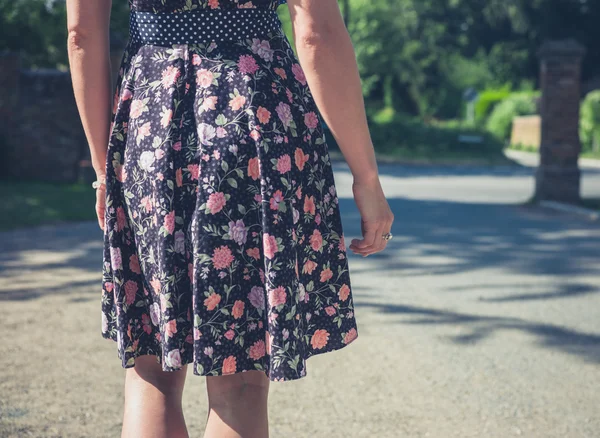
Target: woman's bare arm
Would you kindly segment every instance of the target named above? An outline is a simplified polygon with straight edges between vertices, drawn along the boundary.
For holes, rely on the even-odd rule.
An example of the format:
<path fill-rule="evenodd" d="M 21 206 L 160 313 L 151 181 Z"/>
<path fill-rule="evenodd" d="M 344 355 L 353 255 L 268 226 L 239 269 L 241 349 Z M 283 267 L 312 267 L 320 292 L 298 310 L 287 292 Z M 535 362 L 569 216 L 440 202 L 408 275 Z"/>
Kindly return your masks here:
<path fill-rule="evenodd" d="M 66 0 L 68 35 L 67 46 L 73 86 L 77 105 L 83 126 L 90 149 L 92 164 L 99 179 L 105 176 L 105 165 L 109 136 L 111 113 L 111 72 L 109 48 L 109 27 L 111 4 L 111 0 Z M 99 222 L 102 228 L 104 218 L 103 195 L 101 188 L 98 193 L 97 209 Z"/>
<path fill-rule="evenodd" d="M 354 198 L 361 215 L 361 224 L 363 239 L 353 239 L 349 249 L 364 256 L 380 251 L 386 247 L 386 241 L 380 236 L 390 231 L 394 218 L 383 192 L 379 178 L 373 145 L 367 123 L 359 73 L 353 46 L 345 25 L 336 0 L 288 0 L 298 57 L 305 74 L 310 89 L 321 114 L 331 131 L 342 152 L 354 178 L 353 187 Z"/>
<path fill-rule="evenodd" d="M 337 142 L 356 180 L 371 180 L 377 178 L 377 166 L 366 118 L 359 74 L 353 47 L 336 0 L 288 0 L 293 29 L 295 43 L 299 59 L 319 110 Z"/>

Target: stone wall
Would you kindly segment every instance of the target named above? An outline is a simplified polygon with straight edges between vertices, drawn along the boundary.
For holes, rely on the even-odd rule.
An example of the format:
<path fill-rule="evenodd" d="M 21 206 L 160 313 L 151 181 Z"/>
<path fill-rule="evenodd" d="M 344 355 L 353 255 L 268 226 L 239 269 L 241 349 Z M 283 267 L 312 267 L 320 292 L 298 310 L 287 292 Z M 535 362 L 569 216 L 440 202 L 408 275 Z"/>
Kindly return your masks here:
<path fill-rule="evenodd" d="M 2 179 L 62 182 L 91 181 L 94 177 L 89 158 L 89 149 L 77 110 L 70 73 L 57 70 L 26 70 L 21 68 L 18 54 L 13 53 L 0 53 L 0 152 L 1 156 L 0 169 Z M 111 60 L 114 75 L 118 69 L 122 54 L 118 47 L 112 46 Z"/>

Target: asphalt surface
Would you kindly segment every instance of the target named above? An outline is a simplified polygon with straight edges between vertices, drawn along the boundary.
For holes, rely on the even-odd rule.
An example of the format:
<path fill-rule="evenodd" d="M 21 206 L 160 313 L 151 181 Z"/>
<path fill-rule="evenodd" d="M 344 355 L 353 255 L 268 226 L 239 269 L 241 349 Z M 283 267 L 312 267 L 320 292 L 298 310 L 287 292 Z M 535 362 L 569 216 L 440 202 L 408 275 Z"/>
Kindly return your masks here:
<path fill-rule="evenodd" d="M 576 215 L 522 205 L 531 197 L 534 184 L 532 167 L 433 167 L 380 165 L 384 187 L 396 218 L 394 237 L 385 252 L 366 258 L 351 256 L 350 265 L 360 338 L 345 350 L 309 359 L 307 377 L 298 381 L 272 384 L 270 399 L 271 437 L 280 437 L 544 437 L 600 437 L 600 223 Z M 81 437 L 118 437 L 120 429 L 123 373 L 116 355 L 116 344 L 100 337 L 99 277 L 101 242 L 96 224 L 83 223 L 0 234 L 0 298 L 2 337 L 0 344 L 0 436 Z M 190 436 L 200 437 L 206 414 L 204 380 L 189 371 L 184 400 Z M 359 217 L 350 194 L 351 176 L 344 165 L 336 164 L 336 177 L 347 241 L 359 234 Z M 585 167 L 581 189 L 585 196 L 600 197 L 600 168 Z M 519 160 L 532 166 L 531 156 L 520 156 Z"/>

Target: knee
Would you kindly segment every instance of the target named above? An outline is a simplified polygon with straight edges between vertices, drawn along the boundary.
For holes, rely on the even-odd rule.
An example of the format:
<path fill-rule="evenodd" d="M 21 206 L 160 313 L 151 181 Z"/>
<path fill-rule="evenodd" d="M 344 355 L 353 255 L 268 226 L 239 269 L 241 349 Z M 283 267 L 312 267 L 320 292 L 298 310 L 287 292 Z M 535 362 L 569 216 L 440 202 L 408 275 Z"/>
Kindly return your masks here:
<path fill-rule="evenodd" d="M 180 371 L 163 371 L 161 365 L 157 360 L 155 356 L 149 355 L 144 355 L 136 358 L 135 366 L 127 370 L 127 380 L 134 385 L 151 385 L 166 395 L 176 393 L 181 393 L 184 387 L 187 367 L 183 367 Z"/>
<path fill-rule="evenodd" d="M 230 405 L 237 402 L 242 402 L 246 400 L 255 400 L 268 397 L 269 381 L 264 372 L 260 371 L 245 371 L 247 372 L 237 373 L 232 375 L 216 376 L 208 376 L 206 381 L 209 400 L 210 404 L 223 404 Z"/>

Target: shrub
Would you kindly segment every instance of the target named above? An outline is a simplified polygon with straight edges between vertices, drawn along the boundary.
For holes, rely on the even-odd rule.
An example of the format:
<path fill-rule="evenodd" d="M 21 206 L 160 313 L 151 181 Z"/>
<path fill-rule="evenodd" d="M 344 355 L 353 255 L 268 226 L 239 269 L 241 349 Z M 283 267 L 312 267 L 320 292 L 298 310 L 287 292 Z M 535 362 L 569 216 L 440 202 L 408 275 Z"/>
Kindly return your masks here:
<path fill-rule="evenodd" d="M 498 139 L 504 141 L 508 140 L 510 137 L 513 119 L 518 116 L 532 115 L 537 113 L 537 106 L 536 99 L 540 94 L 537 92 L 521 92 L 519 93 L 514 93 L 495 106 L 486 123 L 486 129 Z"/>
<path fill-rule="evenodd" d="M 581 106 L 580 125 L 580 134 L 582 146 L 582 150 L 586 152 L 591 151 L 596 151 L 600 150 L 600 89 L 587 94 Z"/>
<path fill-rule="evenodd" d="M 510 86 L 506 86 L 500 89 L 488 89 L 483 91 L 475 105 L 475 118 L 477 122 L 483 122 L 487 118 L 494 107 L 497 104 L 508 97 L 511 93 Z"/>

